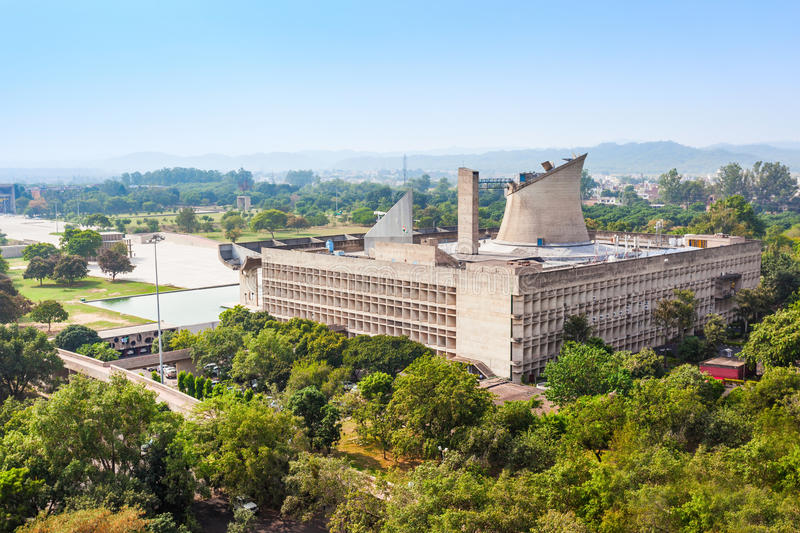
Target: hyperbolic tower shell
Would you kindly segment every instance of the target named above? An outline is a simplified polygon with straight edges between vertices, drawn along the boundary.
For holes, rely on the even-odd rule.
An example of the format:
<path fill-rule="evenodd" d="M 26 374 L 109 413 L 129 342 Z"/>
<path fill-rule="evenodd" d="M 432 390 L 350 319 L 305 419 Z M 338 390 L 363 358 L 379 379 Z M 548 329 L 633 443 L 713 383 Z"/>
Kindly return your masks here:
<path fill-rule="evenodd" d="M 501 226 L 496 241 L 504 244 L 525 245 L 572 244 L 590 242 L 582 212 L 580 187 L 581 177 L 586 153 L 554 169 L 517 184 L 511 184 L 506 190 L 506 206 Z"/>

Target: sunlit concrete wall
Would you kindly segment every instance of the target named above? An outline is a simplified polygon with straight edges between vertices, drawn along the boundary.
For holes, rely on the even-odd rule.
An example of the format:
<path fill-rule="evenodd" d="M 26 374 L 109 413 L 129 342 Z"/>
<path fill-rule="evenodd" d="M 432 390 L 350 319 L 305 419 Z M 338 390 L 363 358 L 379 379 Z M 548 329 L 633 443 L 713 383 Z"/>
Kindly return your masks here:
<path fill-rule="evenodd" d="M 540 242 L 547 244 L 563 244 L 588 242 L 589 238 L 581 208 L 580 181 L 586 154 L 585 154 L 535 179 L 531 182 L 510 187 L 506 193 L 506 207 L 497 240 L 506 243 L 535 245 Z"/>

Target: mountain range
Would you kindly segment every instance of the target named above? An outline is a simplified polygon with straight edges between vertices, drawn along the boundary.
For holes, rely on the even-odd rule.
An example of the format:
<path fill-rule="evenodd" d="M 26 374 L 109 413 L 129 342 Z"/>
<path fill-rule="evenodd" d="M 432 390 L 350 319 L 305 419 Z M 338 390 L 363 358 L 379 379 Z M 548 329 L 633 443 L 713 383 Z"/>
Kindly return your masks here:
<path fill-rule="evenodd" d="M 586 167 L 595 174 L 657 175 L 674 167 L 684 174 L 701 175 L 714 173 L 719 167 L 733 161 L 748 167 L 758 160 L 782 162 L 795 170 L 800 170 L 800 143 L 793 142 L 743 145 L 721 144 L 700 148 L 683 145 L 670 141 L 635 143 L 604 143 L 594 146 L 476 151 L 454 149 L 448 154 L 441 150 L 407 154 L 407 168 L 413 171 L 451 172 L 462 165 L 476 169 L 486 176 L 536 170 L 544 160 L 560 161 L 564 157 L 588 152 Z M 238 156 L 215 154 L 181 156 L 158 152 L 139 152 L 106 159 L 53 164 L 27 168 L 20 166 L 3 168 L 0 162 L 0 181 L 12 181 L 90 179 L 114 176 L 123 172 L 144 171 L 167 167 L 192 167 L 225 171 L 242 167 L 255 172 L 280 172 L 292 169 L 306 169 L 364 173 L 382 170 L 400 170 L 403 164 L 403 154 L 350 151 L 321 151 L 311 151 L 258 153 Z"/>

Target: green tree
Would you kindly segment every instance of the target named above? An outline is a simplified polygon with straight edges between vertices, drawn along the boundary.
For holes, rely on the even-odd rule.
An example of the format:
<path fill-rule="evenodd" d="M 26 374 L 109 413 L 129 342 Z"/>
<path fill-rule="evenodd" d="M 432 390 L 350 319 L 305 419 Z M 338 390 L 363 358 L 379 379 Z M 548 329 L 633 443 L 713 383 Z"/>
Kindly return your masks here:
<path fill-rule="evenodd" d="M 682 339 L 693 326 L 695 322 L 696 314 L 696 301 L 692 290 L 673 289 L 673 293 L 675 297 L 671 299 L 665 299 L 659 300 L 653 312 L 653 318 L 656 323 L 665 330 L 665 334 L 669 337 L 671 333 L 675 333 L 678 339 Z"/>
<path fill-rule="evenodd" d="M 690 229 L 692 233 L 708 234 L 721 233 L 751 237 L 756 237 L 764 233 L 764 223 L 757 215 L 752 205 L 739 195 L 734 195 L 713 203 L 709 210 L 697 216 Z"/>
<path fill-rule="evenodd" d="M 6 274 L 8 271 L 9 267 L 8 262 L 4 259 L 2 255 L 2 251 L 0 251 L 0 274 Z"/>
<path fill-rule="evenodd" d="M 56 354 L 54 347 L 47 339 L 45 334 L 31 327 L 21 328 L 16 325 L 10 326 L 0 326 L 0 397 L 4 398 L 10 395 L 21 396 L 31 387 L 47 383 L 52 379 L 53 375 L 63 367 L 62 361 Z"/>
<path fill-rule="evenodd" d="M 297 215 L 292 215 L 287 219 L 286 227 L 297 230 L 298 233 L 300 229 L 304 229 L 310 227 L 310 223 L 303 216 Z"/>
<path fill-rule="evenodd" d="M 34 279 L 38 280 L 41 286 L 43 282 L 43 279 L 53 277 L 56 264 L 59 257 L 57 254 L 48 257 L 34 256 L 28 264 L 23 274 L 23 279 Z"/>
<path fill-rule="evenodd" d="M 231 371 L 234 356 L 244 345 L 244 332 L 237 328 L 218 328 L 207 329 L 199 333 L 194 337 L 190 352 L 193 361 L 199 368 L 211 364 L 216 364 L 223 375 L 228 375 Z"/>
<path fill-rule="evenodd" d="M 706 322 L 704 326 L 703 331 L 706 342 L 711 349 L 716 353 L 718 347 L 727 342 L 727 325 L 722 317 L 717 314 L 710 314 L 706 316 Z"/>
<path fill-rule="evenodd" d="M 81 345 L 77 350 L 77 353 L 100 360 L 105 362 L 114 361 L 119 359 L 119 353 L 104 342 L 97 342 L 99 343 Z"/>
<path fill-rule="evenodd" d="M 328 225 L 330 221 L 326 215 L 322 213 L 316 213 L 305 216 L 309 223 L 313 226 L 324 226 Z"/>
<path fill-rule="evenodd" d="M 188 373 L 185 379 L 185 391 L 187 395 L 194 397 L 196 393 L 196 378 L 192 373 Z"/>
<path fill-rule="evenodd" d="M 356 398 L 352 411 L 352 417 L 356 422 L 356 429 L 362 440 L 368 441 L 372 440 L 381 446 L 383 457 L 386 458 L 386 453 L 391 445 L 391 439 L 394 428 L 394 421 L 387 411 L 387 407 L 392 395 L 393 378 L 382 372 L 377 372 L 367 376 L 360 381 L 357 391 L 353 393 Z"/>
<path fill-rule="evenodd" d="M 788 167 L 778 162 L 767 162 L 757 161 L 753 166 L 751 173 L 751 180 L 754 193 L 758 202 L 763 203 L 785 203 L 794 195 L 798 188 L 797 181 L 792 177 Z"/>
<path fill-rule="evenodd" d="M 243 507 L 238 507 L 234 509 L 233 516 L 233 521 L 229 523 L 227 528 L 226 533 L 250 533 L 254 530 L 252 528 L 255 517 L 254 512 Z"/>
<path fill-rule="evenodd" d="M 375 223 L 376 219 L 374 212 L 374 210 L 367 207 L 360 207 L 353 210 L 350 215 L 351 221 L 355 224 L 367 226 Z"/>
<path fill-rule="evenodd" d="M 779 310 L 773 314 L 768 316 L 759 324 L 755 325 L 749 338 L 742 351 L 742 355 L 752 364 L 760 362 L 767 366 L 791 366 L 800 358 L 800 305 L 795 305 L 787 309 Z"/>
<path fill-rule="evenodd" d="M 280 389 L 285 386 L 291 372 L 292 365 L 296 358 L 291 346 L 285 337 L 270 329 L 264 329 L 257 336 L 249 338 L 244 350 L 239 350 L 233 358 L 231 376 L 239 382 L 247 382 L 251 380 L 258 380 L 262 383 L 275 383 Z"/>
<path fill-rule="evenodd" d="M 662 357 L 657 354 L 650 348 L 645 348 L 637 353 L 619 352 L 623 362 L 623 367 L 630 373 L 632 378 L 637 379 L 649 377 L 661 377 L 665 371 Z"/>
<path fill-rule="evenodd" d="M 395 381 L 393 395 L 387 409 L 397 428 L 392 437 L 393 447 L 401 455 L 434 458 L 439 456 L 438 446 L 453 448 L 455 433 L 477 423 L 492 406 L 491 393 L 477 387 L 477 379 L 467 371 L 463 365 L 451 363 L 436 355 L 426 355 L 416 359 Z"/>
<path fill-rule="evenodd" d="M 308 436 L 314 449 L 324 449 L 328 452 L 331 445 L 338 441 L 340 432 L 339 413 L 335 406 L 329 404 L 325 395 L 314 386 L 310 386 L 296 392 L 290 397 L 287 405 L 293 414 L 302 418 L 308 431 Z"/>
<path fill-rule="evenodd" d="M 29 317 L 32 321 L 42 323 L 47 323 L 48 327 L 48 333 L 51 329 L 51 322 L 62 322 L 68 318 L 68 313 L 59 302 L 52 300 L 46 300 L 36 304 L 30 312 Z"/>
<path fill-rule="evenodd" d="M 143 517 L 143 511 L 126 506 L 116 512 L 102 507 L 66 511 L 59 514 L 43 515 L 18 530 L 19 533 L 84 533 L 89 532 L 150 533 L 154 531 L 149 527 L 150 521 Z"/>
<path fill-rule="evenodd" d="M 683 176 L 678 173 L 677 169 L 674 168 L 667 172 L 668 173 L 661 174 L 658 180 L 659 190 L 659 198 L 665 203 L 678 204 L 683 200 L 681 192 L 681 184 Z"/>
<path fill-rule="evenodd" d="M 237 228 L 232 228 L 224 230 L 224 234 L 225 238 L 230 240 L 230 241 L 235 243 L 242 235 L 242 230 Z"/>
<path fill-rule="evenodd" d="M 227 212 L 221 220 L 221 225 L 223 229 L 227 231 L 233 229 L 242 229 L 246 227 L 246 223 L 242 216 L 236 212 Z"/>
<path fill-rule="evenodd" d="M 19 293 L 14 286 L 10 278 L 4 274 L 0 274 L 0 324 L 4 323 L 15 322 L 30 311 L 32 305 L 30 301 Z"/>
<path fill-rule="evenodd" d="M 274 240 L 274 232 L 278 229 L 285 227 L 287 220 L 287 214 L 276 209 L 269 209 L 258 213 L 251 219 L 251 228 L 255 231 L 269 231 Z"/>
<path fill-rule="evenodd" d="M 724 391 L 724 385 L 700 372 L 696 365 L 685 364 L 676 368 L 663 379 L 649 379 L 636 381 L 626 405 L 626 418 L 638 439 L 651 445 L 656 444 L 675 447 L 686 450 L 692 450 L 704 440 L 709 429 L 711 409 Z"/>
<path fill-rule="evenodd" d="M 286 391 L 290 394 L 310 386 L 314 386 L 321 391 L 323 386 L 333 369 L 327 362 L 305 357 L 305 359 L 297 360 L 292 364 L 291 372 L 286 385 Z"/>
<path fill-rule="evenodd" d="M 103 273 L 111 275 L 112 282 L 115 281 L 116 275 L 123 273 L 127 273 L 132 272 L 135 267 L 131 262 L 127 254 L 111 248 L 107 248 L 100 251 L 97 257 L 97 261 L 100 268 Z"/>
<path fill-rule="evenodd" d="M 195 471 L 198 477 L 204 479 L 213 487 L 223 489 L 232 497 L 240 496 L 253 498 L 259 505 L 278 507 L 283 500 L 284 494 L 283 480 L 289 469 L 289 464 L 305 446 L 303 432 L 297 427 L 295 417 L 288 411 L 278 411 L 268 406 L 268 400 L 258 394 L 248 403 L 229 395 L 220 395 L 207 400 L 198 406 L 197 415 L 186 422 L 192 449 L 199 462 Z"/>
<path fill-rule="evenodd" d="M 738 163 L 732 162 L 720 168 L 714 181 L 714 186 L 718 194 L 723 198 L 727 198 L 735 195 L 739 195 L 743 197 L 749 197 L 750 191 L 747 174 Z"/>
<path fill-rule="evenodd" d="M 592 336 L 594 328 L 589 323 L 587 316 L 583 313 L 578 315 L 572 315 L 566 318 L 564 322 L 563 333 L 563 339 L 565 343 L 571 341 L 573 342 L 584 343 Z"/>
<path fill-rule="evenodd" d="M 85 221 L 86 225 L 92 226 L 96 226 L 102 228 L 107 228 L 112 227 L 112 223 L 108 216 L 104 214 L 100 213 L 95 213 L 88 216 Z"/>
<path fill-rule="evenodd" d="M 65 255 L 60 257 L 53 270 L 53 278 L 60 283 L 66 283 L 70 286 L 77 280 L 87 276 L 88 274 L 88 264 L 85 258 L 79 255 Z"/>
<path fill-rule="evenodd" d="M 186 233 L 194 233 L 198 227 L 198 221 L 193 208 L 189 207 L 186 207 L 179 210 L 175 219 L 176 224 L 180 230 Z"/>
<path fill-rule="evenodd" d="M 28 468 L 13 468 L 8 470 L 0 471 L 0 531 L 7 532 L 13 531 L 19 526 L 25 523 L 26 519 L 36 515 L 37 506 L 43 483 L 39 480 L 31 480 Z"/>
<path fill-rule="evenodd" d="M 394 376 L 418 358 L 432 353 L 429 348 L 404 336 L 398 337 L 383 335 L 368 336 L 360 335 L 349 340 L 343 354 L 343 364 L 357 370 L 362 370 L 366 372 L 383 372 Z"/>
<path fill-rule="evenodd" d="M 283 503 L 281 510 L 282 514 L 304 521 L 309 521 L 321 517 L 325 520 L 329 519 L 339 504 L 345 501 L 349 492 L 357 490 L 373 482 L 365 475 L 350 466 L 345 458 L 325 457 L 308 453 L 301 453 L 298 458 L 290 463 L 290 469 L 286 481 L 287 496 Z"/>
<path fill-rule="evenodd" d="M 602 394 L 614 391 L 625 393 L 631 387 L 632 381 L 630 372 L 625 368 L 623 358 L 619 355 L 591 345 L 568 342 L 563 345 L 557 360 L 547 362 L 545 369 L 548 387 L 545 393 L 547 399 L 561 406 L 567 405 L 582 396 Z"/>
<path fill-rule="evenodd" d="M 595 396 L 582 396 L 576 399 L 566 410 L 567 425 L 566 438 L 573 441 L 581 447 L 593 453 L 598 462 L 602 461 L 602 451 L 607 450 L 610 446 L 615 433 L 622 425 L 625 419 L 624 408 L 618 397 L 606 395 L 599 395 Z"/>
<path fill-rule="evenodd" d="M 301 188 L 311 184 L 315 181 L 316 177 L 312 170 L 290 170 L 286 176 L 286 182 L 295 187 Z"/>
<path fill-rule="evenodd" d="M 56 335 L 54 342 L 57 347 L 68 351 L 75 352 L 81 346 L 85 344 L 94 344 L 102 341 L 96 331 L 82 325 L 75 324 L 71 324 Z"/>
<path fill-rule="evenodd" d="M 793 255 L 779 250 L 767 250 L 762 255 L 761 271 L 762 277 L 761 283 L 772 296 L 774 305 L 781 306 L 800 288 L 800 265 Z"/>
<path fill-rule="evenodd" d="M 102 244 L 102 238 L 100 234 L 93 230 L 80 230 L 73 228 L 66 228 L 60 240 L 61 247 L 64 254 L 68 256 L 72 255 L 81 257 L 85 259 L 96 255 Z"/>
<path fill-rule="evenodd" d="M 252 311 L 241 305 L 236 305 L 222 312 L 219 316 L 220 323 L 217 327 L 239 327 L 246 332 L 256 334 L 262 330 L 267 322 L 274 319 L 265 311 Z"/>
<path fill-rule="evenodd" d="M 194 388 L 194 397 L 201 400 L 205 398 L 205 387 L 207 380 L 203 375 L 195 377 Z"/>
<path fill-rule="evenodd" d="M 737 307 L 737 312 L 744 322 L 745 331 L 747 333 L 749 324 L 760 319 L 760 317 L 766 314 L 770 311 L 770 307 L 773 297 L 769 290 L 762 285 L 760 285 L 754 289 L 742 289 L 736 292 L 734 297 Z"/>
<path fill-rule="evenodd" d="M 52 256 L 56 256 L 60 254 L 60 251 L 53 244 L 47 243 L 35 243 L 27 246 L 23 249 L 22 255 L 25 260 L 30 262 L 35 257 L 47 258 Z"/>
<path fill-rule="evenodd" d="M 598 187 L 599 185 L 591 176 L 588 170 L 584 169 L 582 171 L 580 184 L 581 198 L 585 200 L 591 198 L 594 189 Z"/>
<path fill-rule="evenodd" d="M 22 423 L 9 434 L 4 442 L 10 449 L 6 459 L 31 469 L 32 476 L 45 482 L 47 504 L 55 509 L 79 500 L 82 506 L 96 506 L 105 502 L 114 508 L 131 505 L 171 512 L 179 517 L 187 511 L 195 492 L 195 482 L 189 471 L 192 467 L 179 436 L 183 417 L 158 406 L 155 393 L 118 375 L 112 375 L 109 382 L 90 379 L 79 375 L 53 393 L 49 400 L 36 402 L 27 412 Z"/>

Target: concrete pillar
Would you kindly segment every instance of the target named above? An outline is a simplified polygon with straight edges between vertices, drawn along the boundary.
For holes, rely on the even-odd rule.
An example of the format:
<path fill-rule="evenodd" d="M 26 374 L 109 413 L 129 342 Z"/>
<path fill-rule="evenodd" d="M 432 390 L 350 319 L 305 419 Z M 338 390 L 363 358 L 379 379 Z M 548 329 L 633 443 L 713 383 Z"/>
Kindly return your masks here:
<path fill-rule="evenodd" d="M 478 222 L 478 188 L 479 172 L 462 167 L 458 169 L 458 244 L 457 249 L 458 253 L 474 255 L 478 253 L 478 239 L 479 235 Z"/>

